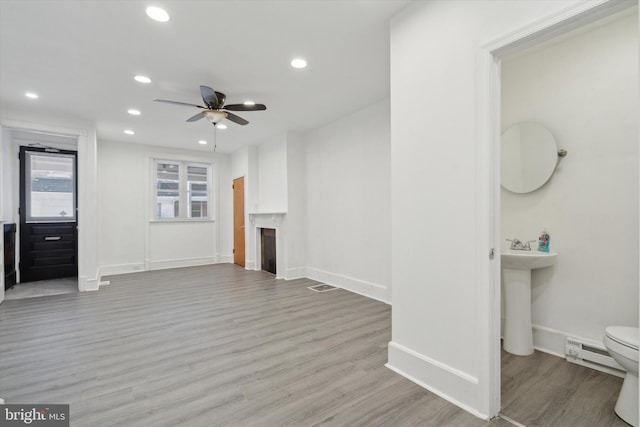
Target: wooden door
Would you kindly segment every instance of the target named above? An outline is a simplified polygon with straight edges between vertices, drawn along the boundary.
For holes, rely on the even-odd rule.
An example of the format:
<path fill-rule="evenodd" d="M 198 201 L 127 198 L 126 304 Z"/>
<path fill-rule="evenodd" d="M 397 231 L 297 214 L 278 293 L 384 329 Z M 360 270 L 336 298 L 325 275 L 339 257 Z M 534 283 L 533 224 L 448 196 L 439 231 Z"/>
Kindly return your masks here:
<path fill-rule="evenodd" d="M 234 227 L 234 263 L 245 268 L 245 223 L 244 200 L 244 177 L 234 179 L 233 184 Z"/>
<path fill-rule="evenodd" d="M 68 277 L 77 277 L 78 268 L 77 263 L 77 153 L 73 151 L 34 148 L 22 146 L 20 150 L 20 247 L 19 270 L 21 283 L 34 281 Z"/>

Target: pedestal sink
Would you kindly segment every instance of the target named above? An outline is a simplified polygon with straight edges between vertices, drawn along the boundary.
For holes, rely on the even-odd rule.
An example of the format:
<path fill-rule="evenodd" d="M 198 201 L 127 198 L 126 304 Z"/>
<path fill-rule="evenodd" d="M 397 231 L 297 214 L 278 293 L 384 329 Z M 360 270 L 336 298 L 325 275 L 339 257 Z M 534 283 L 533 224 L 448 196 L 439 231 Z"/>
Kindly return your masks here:
<path fill-rule="evenodd" d="M 501 253 L 501 263 L 503 272 L 505 320 L 503 346 L 505 351 L 517 355 L 525 356 L 533 353 L 533 338 L 531 318 L 531 270 L 548 267 L 554 264 L 558 254 L 554 252 L 549 253 L 533 251 L 509 250 Z"/>

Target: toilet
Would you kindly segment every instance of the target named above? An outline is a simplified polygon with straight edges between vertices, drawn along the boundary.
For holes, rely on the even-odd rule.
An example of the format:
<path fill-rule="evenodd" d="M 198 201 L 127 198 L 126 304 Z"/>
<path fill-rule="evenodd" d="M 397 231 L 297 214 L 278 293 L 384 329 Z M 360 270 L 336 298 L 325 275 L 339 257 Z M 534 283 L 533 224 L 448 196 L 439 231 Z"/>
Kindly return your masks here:
<path fill-rule="evenodd" d="M 639 400 L 638 386 L 639 354 L 639 328 L 619 326 L 611 326 L 606 328 L 606 332 L 603 342 L 612 358 L 616 361 L 627 371 L 615 408 L 616 414 L 625 421 L 634 427 L 638 427 L 639 423 Z"/>

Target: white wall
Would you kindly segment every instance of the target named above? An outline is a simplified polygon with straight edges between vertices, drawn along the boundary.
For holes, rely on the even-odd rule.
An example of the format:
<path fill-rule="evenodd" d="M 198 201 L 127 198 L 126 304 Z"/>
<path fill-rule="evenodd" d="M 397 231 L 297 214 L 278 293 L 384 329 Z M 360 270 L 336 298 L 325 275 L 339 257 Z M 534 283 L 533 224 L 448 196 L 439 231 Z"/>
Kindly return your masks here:
<path fill-rule="evenodd" d="M 188 266 L 230 261 L 232 257 L 231 213 L 230 166 L 229 156 L 147 145 L 100 141 L 98 148 L 99 203 L 100 213 L 100 266 L 102 275 L 155 269 Z M 211 162 L 213 166 L 213 180 L 215 221 L 153 222 L 151 209 L 152 185 L 151 171 L 153 158 L 207 162 Z"/>
<path fill-rule="evenodd" d="M 288 208 L 287 181 L 287 134 L 282 134 L 258 146 L 258 212 L 287 212 Z"/>
<path fill-rule="evenodd" d="M 322 127 L 303 134 L 289 132 L 271 139 L 256 147 L 250 147 L 236 151 L 232 156 L 232 177 L 245 176 L 245 187 L 253 186 L 258 188 L 247 195 L 246 206 L 255 206 L 258 198 L 258 208 L 247 210 L 247 268 L 255 269 L 256 237 L 249 216 L 251 212 L 287 212 L 277 223 L 283 235 L 282 264 L 278 266 L 278 276 L 288 279 L 308 277 L 390 303 L 390 225 L 389 100 L 386 99 Z"/>
<path fill-rule="evenodd" d="M 14 206 L 13 208 L 14 193 L 18 191 L 18 187 L 14 188 L 12 171 L 14 167 L 12 164 L 17 163 L 19 159 L 12 159 L 13 154 L 10 130 L 4 127 L 0 136 L 0 151 L 2 154 L 2 159 L 0 166 L 2 172 L 0 175 L 0 187 L 2 190 L 2 195 L 0 198 L 0 219 L 9 222 L 14 222 Z M 17 219 L 17 211 L 15 214 Z"/>
<path fill-rule="evenodd" d="M 7 131 L 0 126 L 0 153 L 2 153 L 2 158 L 0 162 L 0 188 L 1 192 L 0 197 L 0 227 L 5 222 L 9 222 L 8 217 L 5 211 L 5 198 L 6 198 L 4 182 L 6 181 L 5 176 L 7 172 L 5 165 L 5 159 L 7 155 L 5 149 L 5 143 Z M 4 278 L 5 274 L 4 265 L 4 245 L 3 242 L 0 246 L 0 304 L 4 301 L 5 297 L 4 293 L 5 287 Z M 3 237 L 4 235 L 4 228 L 3 230 Z"/>
<path fill-rule="evenodd" d="M 490 192 L 476 192 L 478 179 L 487 180 L 476 171 L 491 170 L 491 165 L 478 163 L 479 153 L 488 149 L 481 144 L 478 129 L 484 112 L 480 110 L 481 100 L 480 59 L 483 45 L 521 29 L 572 5 L 585 4 L 575 1 L 425 1 L 415 2 L 394 18 L 391 28 L 391 117 L 392 271 L 393 282 L 392 341 L 389 346 L 389 367 L 479 416 L 493 416 L 497 411 L 493 387 L 496 378 L 489 373 L 494 367 L 493 354 L 498 343 L 486 343 L 493 326 L 486 310 L 493 285 L 479 272 L 491 270 L 493 264 L 488 257 L 489 250 L 496 242 L 487 237 L 490 224 L 477 220 L 487 215 L 484 208 L 492 205 Z"/>
<path fill-rule="evenodd" d="M 307 182 L 306 149 L 302 135 L 295 133 L 287 133 L 287 159 L 287 195 L 288 199 L 287 222 L 287 237 L 286 248 L 287 270 L 284 278 L 291 279 L 305 277 L 306 273 L 307 247 Z"/>
<path fill-rule="evenodd" d="M 631 10 L 592 26 L 589 30 L 506 59 L 502 62 L 502 129 L 522 121 L 534 121 L 542 124 L 554 134 L 559 147 L 568 151 L 549 183 L 533 193 L 517 194 L 502 189 L 502 239 L 517 237 L 522 240 L 533 240 L 545 225 L 551 233 L 551 249 L 560 253 L 555 267 L 532 272 L 532 315 L 536 348 L 564 355 L 564 337 L 570 336 L 590 339 L 601 343 L 605 327 L 611 325 L 638 326 L 638 115 L 638 31 L 636 10 Z"/>
<path fill-rule="evenodd" d="M 216 221 L 217 227 L 216 232 L 218 237 L 216 254 L 217 262 L 224 263 L 233 263 L 233 194 L 231 172 L 231 155 L 225 155 L 216 163 L 218 168 L 217 175 L 214 170 L 214 179 L 218 180 L 214 184 L 217 190 L 217 201 L 215 209 L 216 213 Z"/>
<path fill-rule="evenodd" d="M 390 220 L 390 189 L 389 100 L 384 100 L 304 135 L 306 146 L 307 228 L 307 274 L 312 278 L 333 284 L 390 303 L 391 274 L 389 261 L 391 252 Z"/>

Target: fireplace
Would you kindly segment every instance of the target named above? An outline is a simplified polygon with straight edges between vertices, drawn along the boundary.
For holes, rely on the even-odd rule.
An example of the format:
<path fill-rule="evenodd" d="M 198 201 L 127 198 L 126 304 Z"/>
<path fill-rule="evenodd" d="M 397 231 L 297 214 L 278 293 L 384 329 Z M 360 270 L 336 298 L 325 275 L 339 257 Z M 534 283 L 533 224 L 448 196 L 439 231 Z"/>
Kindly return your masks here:
<path fill-rule="evenodd" d="M 269 272 L 275 275 L 277 271 L 276 264 L 276 229 L 268 228 L 261 228 L 261 269 Z"/>
<path fill-rule="evenodd" d="M 287 261 L 285 257 L 286 250 L 285 245 L 287 233 L 286 230 L 286 213 L 282 212 L 262 213 L 248 213 L 249 220 L 252 225 L 250 229 L 251 234 L 249 238 L 250 246 L 247 252 L 252 255 L 247 262 L 247 269 L 269 271 L 276 275 L 276 278 L 284 278 L 287 270 Z M 270 252 L 266 257 L 262 255 L 265 251 Z M 267 236 L 263 237 L 265 231 Z M 264 246 L 266 241 L 267 247 Z"/>

